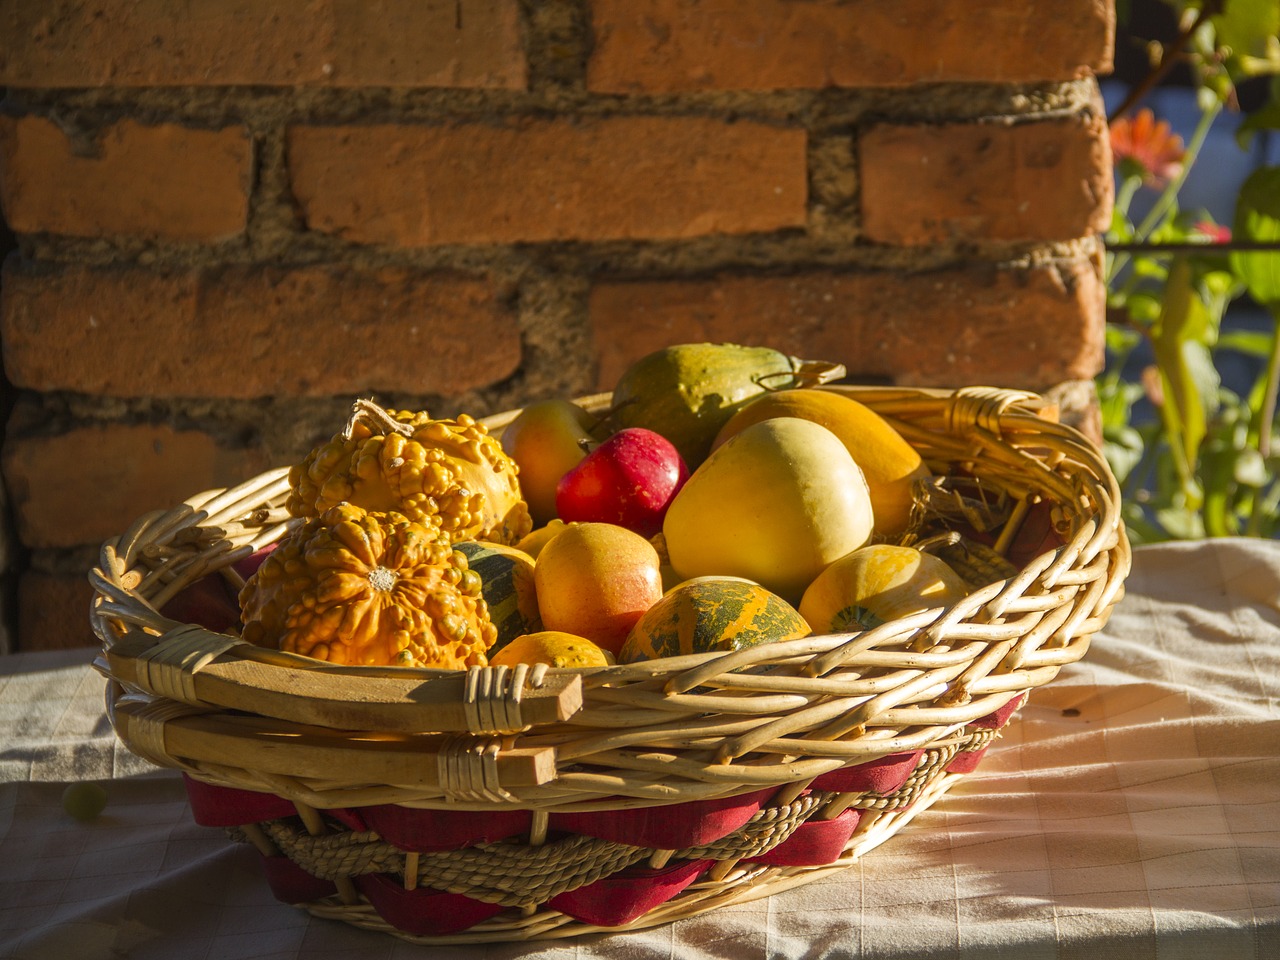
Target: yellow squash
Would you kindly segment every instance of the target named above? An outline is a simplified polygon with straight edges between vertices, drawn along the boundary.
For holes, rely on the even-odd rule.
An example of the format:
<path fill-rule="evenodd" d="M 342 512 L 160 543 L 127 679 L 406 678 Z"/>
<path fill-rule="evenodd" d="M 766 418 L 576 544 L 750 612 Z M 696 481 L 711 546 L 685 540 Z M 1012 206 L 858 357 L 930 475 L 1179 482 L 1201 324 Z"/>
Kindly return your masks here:
<path fill-rule="evenodd" d="M 632 629 L 618 656 L 621 663 L 719 651 L 730 651 L 759 644 L 801 638 L 812 632 L 803 617 L 786 601 L 757 584 L 744 579 L 731 577 L 701 577 L 684 582 L 671 589 L 643 615 Z"/>
<path fill-rule="evenodd" d="M 819 574 L 805 591 L 798 610 L 818 633 L 841 633 L 869 629 L 882 623 L 930 608 L 953 604 L 968 594 L 968 586 L 954 570 L 938 557 L 911 547 L 875 543 L 855 550 L 835 561 Z"/>
<path fill-rule="evenodd" d="M 663 533 L 671 566 L 681 580 L 704 576 L 739 576 L 753 581 L 793 603 L 827 564 L 869 541 L 873 525 L 873 512 L 863 474 L 839 439 L 830 430 L 808 420 L 780 416 L 748 427 L 720 447 L 696 470 L 673 500 L 664 522 Z"/>
<path fill-rule="evenodd" d="M 866 480 L 874 513 L 876 539 L 893 540 L 903 533 L 909 524 L 914 499 L 913 490 L 916 481 L 931 475 L 918 452 L 884 418 L 864 404 L 844 395 L 823 389 L 790 389 L 766 394 L 748 402 L 720 429 L 712 447 L 713 451 L 748 426 L 774 417 L 798 417 L 823 425 L 838 437 L 862 470 Z"/>
<path fill-rule="evenodd" d="M 540 631 L 518 636 L 490 658 L 490 666 L 515 666 L 522 663 L 530 665 L 543 664 L 558 668 L 598 667 L 613 665 L 616 661 L 613 655 L 588 639 L 561 631 Z"/>

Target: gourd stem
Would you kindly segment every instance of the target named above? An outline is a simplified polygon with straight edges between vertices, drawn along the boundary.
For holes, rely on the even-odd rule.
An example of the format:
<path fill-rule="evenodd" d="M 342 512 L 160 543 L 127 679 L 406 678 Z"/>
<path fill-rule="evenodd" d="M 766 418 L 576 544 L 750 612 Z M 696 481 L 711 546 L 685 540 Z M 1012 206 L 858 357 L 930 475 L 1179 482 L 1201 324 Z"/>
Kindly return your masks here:
<path fill-rule="evenodd" d="M 342 433 L 344 439 L 351 439 L 357 424 L 362 420 L 368 421 L 383 434 L 397 433 L 407 437 L 413 437 L 413 426 L 395 419 L 390 413 L 370 400 L 360 398 L 353 403 L 352 411 Z"/>
<path fill-rule="evenodd" d="M 847 370 L 844 364 L 834 362 L 807 360 L 795 358 L 790 358 L 793 366 L 793 370 L 796 386 L 801 387 L 807 387 L 818 386 L 847 376 Z"/>
<path fill-rule="evenodd" d="M 922 552 L 931 552 L 955 545 L 961 541 L 962 537 L 958 532 L 950 531 L 928 537 L 917 541 L 911 545 Z"/>
<path fill-rule="evenodd" d="M 792 370 L 754 375 L 751 381 L 768 393 L 792 389 L 815 387 L 843 377 L 848 373 L 843 364 L 833 362 L 804 360 L 796 357 L 787 357 Z"/>

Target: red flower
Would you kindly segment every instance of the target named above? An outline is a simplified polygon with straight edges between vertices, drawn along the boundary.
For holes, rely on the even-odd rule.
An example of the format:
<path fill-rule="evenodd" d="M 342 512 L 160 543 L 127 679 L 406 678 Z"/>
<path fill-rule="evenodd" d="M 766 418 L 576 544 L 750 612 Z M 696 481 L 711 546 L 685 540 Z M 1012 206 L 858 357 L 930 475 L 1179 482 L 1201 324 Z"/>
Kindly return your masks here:
<path fill-rule="evenodd" d="M 1208 220 L 1203 220 L 1195 223 L 1193 229 L 1196 235 L 1205 239 L 1214 244 L 1223 244 L 1230 243 L 1232 239 L 1232 231 L 1230 227 L 1220 225 Z"/>
<path fill-rule="evenodd" d="M 1131 120 L 1126 117 L 1118 118 L 1110 124 L 1111 147 L 1117 166 L 1134 168 L 1134 172 L 1140 174 L 1147 185 L 1158 188 L 1162 187 L 1181 172 L 1185 151 L 1181 137 L 1173 133 L 1167 121 L 1156 122 L 1151 110 L 1143 107 Z"/>

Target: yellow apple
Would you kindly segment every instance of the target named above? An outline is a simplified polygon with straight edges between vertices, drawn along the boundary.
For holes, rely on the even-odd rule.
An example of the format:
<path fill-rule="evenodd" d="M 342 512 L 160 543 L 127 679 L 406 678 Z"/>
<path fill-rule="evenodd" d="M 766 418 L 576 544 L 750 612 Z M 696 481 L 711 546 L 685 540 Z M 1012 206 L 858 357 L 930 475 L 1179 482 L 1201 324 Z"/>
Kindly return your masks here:
<path fill-rule="evenodd" d="M 583 636 L 616 655 L 634 624 L 663 594 L 659 552 L 642 536 L 612 523 L 585 522 L 568 525 L 544 546 L 535 561 L 535 590 L 544 629 Z"/>
<path fill-rule="evenodd" d="M 504 450 L 519 467 L 518 480 L 535 526 L 543 526 L 556 517 L 556 487 L 561 478 L 584 458 L 589 447 L 594 443 L 591 432 L 597 421 L 588 411 L 568 400 L 553 398 L 533 403 L 523 409 L 506 427 L 501 436 L 501 444 Z"/>

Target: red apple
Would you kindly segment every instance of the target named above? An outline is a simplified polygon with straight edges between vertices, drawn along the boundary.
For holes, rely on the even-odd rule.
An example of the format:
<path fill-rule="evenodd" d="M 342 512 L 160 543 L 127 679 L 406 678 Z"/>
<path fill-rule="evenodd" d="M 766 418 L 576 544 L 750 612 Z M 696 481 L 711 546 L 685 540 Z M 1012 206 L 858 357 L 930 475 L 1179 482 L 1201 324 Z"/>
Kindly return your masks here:
<path fill-rule="evenodd" d="M 240 610 L 236 597 L 226 580 L 219 573 L 213 573 L 196 580 L 175 594 L 160 610 L 161 614 L 180 623 L 194 624 L 217 633 L 225 633 L 231 630 L 239 620 Z"/>
<path fill-rule="evenodd" d="M 660 531 L 668 506 L 689 476 L 688 467 L 675 446 L 660 434 L 644 428 L 628 428 L 619 431 L 595 448 L 561 478 L 556 490 L 556 506 L 559 517 L 567 522 L 605 522 L 622 526 L 647 538 Z"/>
<path fill-rule="evenodd" d="M 556 517 L 556 485 L 564 475 L 584 458 L 588 446 L 594 442 L 590 432 L 595 424 L 595 418 L 581 407 L 565 399 L 548 399 L 528 405 L 504 429 L 500 441 L 504 450 L 519 467 L 518 477 L 522 493 L 536 526 L 543 526 Z"/>
<path fill-rule="evenodd" d="M 241 578 L 246 581 L 253 575 L 266 559 L 279 545 L 278 541 L 267 544 L 245 557 L 233 563 L 232 567 Z"/>

